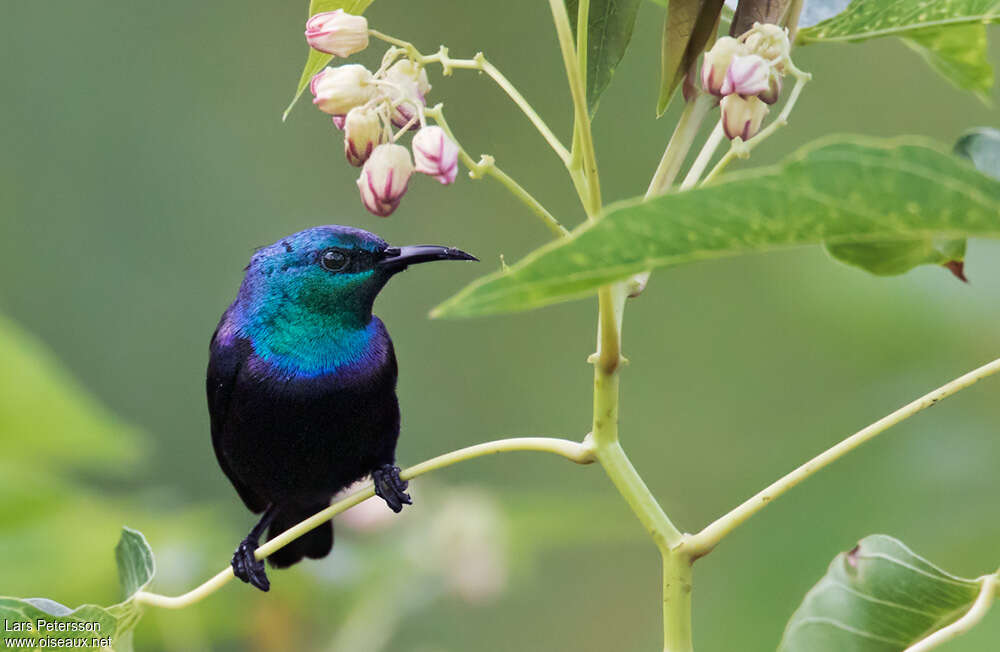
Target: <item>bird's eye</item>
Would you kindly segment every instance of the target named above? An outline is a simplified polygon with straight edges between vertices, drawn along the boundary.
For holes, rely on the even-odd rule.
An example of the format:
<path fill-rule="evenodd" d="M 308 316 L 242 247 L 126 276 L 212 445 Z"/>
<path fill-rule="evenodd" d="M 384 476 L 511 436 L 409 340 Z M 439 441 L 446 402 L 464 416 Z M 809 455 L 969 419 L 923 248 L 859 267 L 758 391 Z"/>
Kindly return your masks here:
<path fill-rule="evenodd" d="M 335 272 L 342 271 L 348 264 L 350 259 L 348 255 L 341 250 L 332 249 L 323 253 L 320 261 L 322 266 L 327 270 Z"/>

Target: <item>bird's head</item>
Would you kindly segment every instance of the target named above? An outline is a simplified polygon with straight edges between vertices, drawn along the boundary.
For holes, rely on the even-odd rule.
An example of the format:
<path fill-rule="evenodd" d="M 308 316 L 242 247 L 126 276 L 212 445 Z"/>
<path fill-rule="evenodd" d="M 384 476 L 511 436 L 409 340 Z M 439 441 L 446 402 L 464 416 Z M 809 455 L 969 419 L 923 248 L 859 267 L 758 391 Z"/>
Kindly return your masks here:
<path fill-rule="evenodd" d="M 376 296 L 392 276 L 414 264 L 439 260 L 477 260 L 473 256 L 454 248 L 426 245 L 393 247 L 374 234 L 360 229 L 331 225 L 311 228 L 288 236 L 269 246 L 260 249 L 251 257 L 237 302 L 244 316 L 267 328 L 296 330 L 313 324 L 332 323 L 347 329 L 365 327 L 371 319 L 372 305 Z"/>

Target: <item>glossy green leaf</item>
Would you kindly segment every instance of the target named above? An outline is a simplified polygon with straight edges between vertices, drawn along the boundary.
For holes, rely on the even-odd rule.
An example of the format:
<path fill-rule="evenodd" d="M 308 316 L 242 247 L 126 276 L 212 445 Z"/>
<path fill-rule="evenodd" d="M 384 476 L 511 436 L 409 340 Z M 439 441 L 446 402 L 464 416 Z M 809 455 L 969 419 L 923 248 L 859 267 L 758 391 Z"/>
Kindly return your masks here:
<path fill-rule="evenodd" d="M 861 540 L 855 548 L 836 557 L 821 580 L 809 591 L 787 625 L 778 652 L 899 652 L 959 618 L 971 607 L 980 590 L 980 582 L 954 576 L 917 555 L 896 539 L 883 535 L 872 535 Z"/>
<path fill-rule="evenodd" d="M 933 68 L 959 87 L 974 92 L 985 100 L 993 84 L 993 72 L 987 58 L 987 42 L 984 24 L 1000 20 L 1000 4 L 992 0 L 943 0 L 932 2 L 921 0 L 854 0 L 845 11 L 816 25 L 799 31 L 797 42 L 804 44 L 816 42 L 856 42 L 884 36 L 902 37 L 908 45 L 922 55 Z"/>
<path fill-rule="evenodd" d="M 0 619 L 5 625 L 0 631 L 0 637 L 7 648 L 22 647 L 17 641 L 31 642 L 27 649 L 61 647 L 72 647 L 76 649 L 98 650 L 112 647 L 118 652 L 131 650 L 131 634 L 143 611 L 132 599 L 136 592 L 145 588 L 152 579 L 155 571 L 152 552 L 142 534 L 125 527 L 115 551 L 124 597 L 123 602 L 107 607 L 87 604 L 74 610 L 52 600 L 41 598 L 24 599 L 0 597 Z M 53 643 L 54 638 L 75 641 L 63 644 Z"/>
<path fill-rule="evenodd" d="M 282 120 L 287 119 L 288 115 L 302 94 L 308 86 L 313 76 L 321 70 L 333 59 L 333 55 L 327 54 L 310 48 L 306 63 L 301 74 L 294 96 L 282 116 Z M 371 5 L 374 0 L 310 0 L 308 18 L 318 13 L 342 9 L 348 13 L 360 15 Z"/>
<path fill-rule="evenodd" d="M 592 115 L 596 111 L 599 99 L 610 83 L 616 69 L 626 52 L 633 32 L 641 0 L 591 0 L 589 6 L 587 44 L 587 104 Z M 575 36 L 578 0 L 566 0 L 566 7 Z"/>
<path fill-rule="evenodd" d="M 800 151 L 781 164 L 730 175 L 709 186 L 643 201 L 632 201 L 610 206 L 601 220 L 578 227 L 569 237 L 539 248 L 504 273 L 496 273 L 478 280 L 435 309 L 435 316 L 456 317 L 525 310 L 591 294 L 601 285 L 652 268 L 749 253 L 826 242 L 837 244 L 928 238 L 954 239 L 969 236 L 1000 237 L 1000 182 L 981 173 L 966 162 L 921 140 L 827 139 Z"/>
<path fill-rule="evenodd" d="M 956 153 L 969 159 L 982 172 L 1000 180 L 1000 130 L 985 127 L 972 130 L 960 137 L 955 146 Z"/>
<path fill-rule="evenodd" d="M 666 109 L 673 95 L 708 44 L 713 42 L 725 0 L 671 0 L 664 23 L 661 45 L 661 85 L 657 108 L 657 116 L 661 115 Z"/>

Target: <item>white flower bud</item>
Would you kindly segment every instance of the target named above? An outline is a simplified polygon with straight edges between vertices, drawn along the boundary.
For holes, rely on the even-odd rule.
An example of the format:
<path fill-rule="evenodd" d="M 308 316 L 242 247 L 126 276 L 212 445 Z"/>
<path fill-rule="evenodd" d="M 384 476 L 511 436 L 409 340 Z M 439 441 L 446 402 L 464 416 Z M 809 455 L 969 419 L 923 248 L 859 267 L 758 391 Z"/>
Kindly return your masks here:
<path fill-rule="evenodd" d="M 368 159 L 375 147 L 385 141 L 385 131 L 376 111 L 362 107 L 355 107 L 348 112 L 344 121 L 344 139 L 345 155 L 349 163 L 354 166 L 359 167 Z"/>
<path fill-rule="evenodd" d="M 384 78 L 390 85 L 386 90 L 387 97 L 395 106 L 391 119 L 395 126 L 401 128 L 411 121 L 417 113 L 418 107 L 426 105 L 425 96 L 431 89 L 425 69 L 417 65 L 408 59 L 404 59 L 391 66 L 386 72 Z M 411 128 L 418 128 L 415 123 Z"/>
<path fill-rule="evenodd" d="M 316 50 L 341 57 L 347 57 L 368 47 L 369 40 L 367 18 L 346 13 L 342 9 L 338 10 L 318 13 L 309 18 L 306 24 L 305 36 L 309 45 Z"/>
<path fill-rule="evenodd" d="M 382 144 L 375 147 L 369 158 L 364 164 L 361 174 L 357 182 L 364 206 L 372 213 L 378 216 L 387 217 L 395 210 L 406 191 L 413 168 L 409 151 L 405 147 L 395 144 Z"/>
<path fill-rule="evenodd" d="M 721 87 L 721 92 L 723 96 L 734 94 L 745 96 L 752 96 L 757 95 L 768 90 L 769 86 L 770 67 L 762 57 L 755 55 L 742 56 L 738 55 L 733 57 L 727 70 L 725 79 Z"/>
<path fill-rule="evenodd" d="M 704 90 L 714 95 L 721 96 L 721 89 L 726 77 L 726 74 L 733 57 L 744 53 L 744 46 L 735 38 L 725 36 L 718 39 L 711 49 L 705 53 L 702 65 L 702 85 Z"/>
<path fill-rule="evenodd" d="M 735 93 L 724 97 L 721 102 L 722 120 L 725 134 L 730 140 L 739 137 L 745 142 L 757 134 L 760 129 L 763 119 L 769 111 L 767 105 L 755 96 L 745 98 Z"/>
<path fill-rule="evenodd" d="M 457 176 L 459 148 L 446 134 L 440 126 L 429 126 L 421 129 L 414 137 L 412 143 L 416 171 L 425 174 L 435 177 L 440 183 L 445 185 L 453 183 Z"/>
<path fill-rule="evenodd" d="M 748 53 L 760 56 L 774 65 L 780 65 L 790 53 L 790 45 L 787 29 L 774 24 L 766 23 L 755 23 L 754 27 L 742 36 L 742 40 Z"/>
<path fill-rule="evenodd" d="M 333 68 L 325 68 L 311 79 L 310 90 L 314 97 L 313 103 L 321 110 L 331 115 L 346 114 L 350 109 L 364 104 L 374 97 L 376 90 L 371 72 L 360 64 L 349 64 Z"/>

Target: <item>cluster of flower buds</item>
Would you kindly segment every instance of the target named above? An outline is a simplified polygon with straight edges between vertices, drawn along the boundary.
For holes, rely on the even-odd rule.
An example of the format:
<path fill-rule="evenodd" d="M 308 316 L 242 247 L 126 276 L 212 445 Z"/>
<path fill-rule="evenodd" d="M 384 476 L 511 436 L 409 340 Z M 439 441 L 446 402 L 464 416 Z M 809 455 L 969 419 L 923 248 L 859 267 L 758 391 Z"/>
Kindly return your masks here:
<path fill-rule="evenodd" d="M 325 68 L 312 78 L 310 88 L 315 106 L 332 117 L 333 124 L 343 132 L 345 157 L 351 165 L 363 168 L 357 182 L 363 204 L 374 215 L 388 217 L 399 204 L 414 171 L 434 177 L 442 184 L 452 184 L 456 179 L 459 148 L 439 126 L 427 126 L 424 118 L 425 96 L 431 89 L 426 72 L 420 64 L 408 58 L 396 60 L 402 52 L 390 50 L 381 68 L 374 73 L 361 64 L 349 64 Z M 306 24 L 306 39 L 312 48 L 344 58 L 367 47 L 369 32 L 365 18 L 337 10 L 313 15 Z M 396 143 L 405 130 L 417 129 L 412 142 L 414 164 L 408 148 Z"/>
<path fill-rule="evenodd" d="M 768 106 L 778 101 L 782 88 L 782 78 L 790 47 L 787 30 L 772 24 L 756 23 L 753 28 L 738 38 L 728 36 L 719 38 L 711 49 L 705 53 L 702 68 L 702 86 L 706 92 L 721 98 L 722 122 L 726 136 L 731 139 L 739 137 L 743 140 L 749 140 L 759 131 L 764 118 L 769 111 Z"/>

